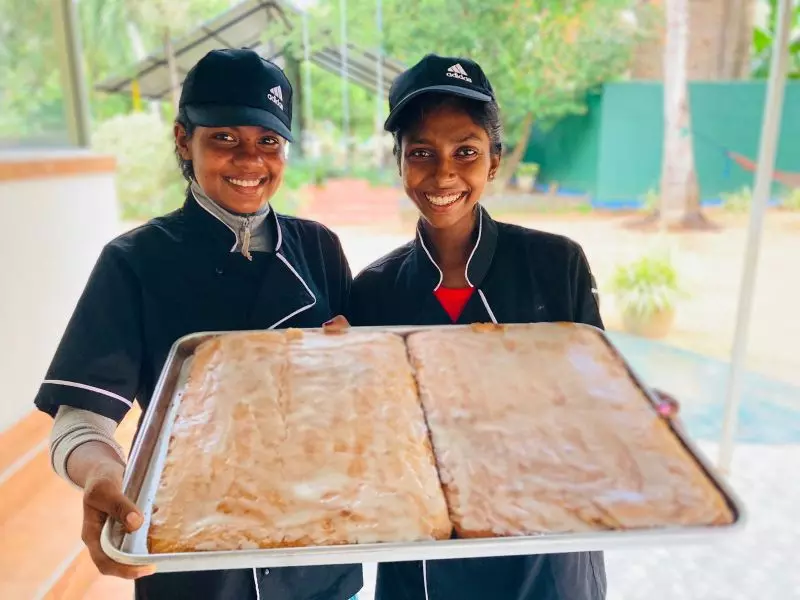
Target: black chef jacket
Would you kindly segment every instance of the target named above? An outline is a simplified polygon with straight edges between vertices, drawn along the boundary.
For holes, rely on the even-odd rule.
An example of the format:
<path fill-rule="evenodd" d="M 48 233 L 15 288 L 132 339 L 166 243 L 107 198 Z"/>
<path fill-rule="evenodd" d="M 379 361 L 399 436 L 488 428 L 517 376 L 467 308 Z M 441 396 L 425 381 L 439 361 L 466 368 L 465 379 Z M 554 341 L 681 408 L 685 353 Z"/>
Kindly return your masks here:
<path fill-rule="evenodd" d="M 496 222 L 479 205 L 475 244 L 466 267 L 466 280 L 476 289 L 457 322 L 461 324 L 480 322 L 513 323 L 568 321 L 602 327 L 594 280 L 581 246 L 566 237 Z M 391 563 L 379 564 L 376 600 L 487 600 L 601 600 L 607 595 L 603 555 L 600 551 L 543 555 Z M 432 292 L 441 282 L 442 274 L 431 253 L 432 247 L 422 228 L 418 225 L 416 238 L 369 266 L 356 277 L 352 289 L 348 317 L 352 325 L 444 325 L 453 322 Z"/>
<path fill-rule="evenodd" d="M 38 408 L 54 416 L 61 404 L 86 409 L 121 422 L 135 399 L 146 409 L 171 346 L 178 338 L 193 332 L 296 327 L 317 327 L 344 310 L 351 284 L 351 273 L 337 237 L 319 223 L 277 215 L 272 211 L 267 221 L 276 239 L 274 252 L 252 252 L 252 262 L 232 249 L 236 234 L 189 196 L 182 208 L 114 239 L 103 249 L 63 336 L 35 401 Z M 155 574 L 136 581 L 136 600 L 260 600 L 346 600 L 362 587 L 361 565 L 260 569 Z"/>

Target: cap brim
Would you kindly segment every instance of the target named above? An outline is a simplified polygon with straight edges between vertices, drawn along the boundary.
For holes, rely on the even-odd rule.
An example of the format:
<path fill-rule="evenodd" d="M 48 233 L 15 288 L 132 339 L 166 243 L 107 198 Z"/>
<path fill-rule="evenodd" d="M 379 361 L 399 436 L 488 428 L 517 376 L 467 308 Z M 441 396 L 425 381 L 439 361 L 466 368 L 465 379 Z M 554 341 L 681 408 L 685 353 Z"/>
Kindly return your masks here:
<path fill-rule="evenodd" d="M 439 93 L 446 94 L 468 98 L 484 102 L 489 102 L 495 100 L 492 96 L 467 88 L 459 86 L 443 85 L 436 85 L 419 89 L 409 94 L 399 101 L 390 113 L 384 124 L 384 130 L 391 132 L 399 115 L 408 103 L 415 98 L 426 93 Z"/>
<path fill-rule="evenodd" d="M 290 142 L 294 141 L 290 130 L 276 115 L 267 110 L 245 106 L 203 105 L 186 105 L 185 109 L 188 117 L 192 124 L 207 127 L 259 126 L 276 132 Z"/>

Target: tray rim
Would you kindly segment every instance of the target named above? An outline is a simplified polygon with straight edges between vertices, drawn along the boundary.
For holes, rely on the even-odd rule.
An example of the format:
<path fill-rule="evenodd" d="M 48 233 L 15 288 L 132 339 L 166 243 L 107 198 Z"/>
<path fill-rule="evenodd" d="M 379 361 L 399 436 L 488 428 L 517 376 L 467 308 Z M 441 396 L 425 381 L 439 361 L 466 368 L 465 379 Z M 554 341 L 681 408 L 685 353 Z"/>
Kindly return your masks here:
<path fill-rule="evenodd" d="M 579 533 L 548 533 L 526 536 L 396 542 L 238 550 L 184 552 L 180 553 L 138 554 L 120 550 L 125 537 L 120 524 L 107 517 L 101 533 L 101 548 L 112 560 L 125 565 L 157 565 L 159 572 L 188 571 L 218 568 L 265 568 L 370 562 L 421 560 L 551 553 L 621 548 L 633 545 L 695 542 L 712 543 L 743 530 L 749 519 L 739 496 L 714 469 L 710 461 L 682 429 L 671 419 L 657 414 L 725 500 L 733 516 L 732 522 L 726 525 L 674 526 L 646 529 L 608 530 Z M 176 361 L 185 347 L 199 340 L 203 341 L 224 335 L 272 332 L 267 328 L 242 330 L 194 332 L 177 338 L 170 349 L 130 452 L 123 479 L 123 494 L 138 499 L 147 470 L 150 466 L 149 459 L 141 472 L 137 473 L 147 435 L 152 429 L 158 404 L 167 403 L 166 412 L 178 389 L 164 390 Z M 654 408 L 659 403 L 655 393 L 634 370 L 603 329 L 589 324 L 566 322 L 547 322 L 553 324 L 589 329 L 598 335 L 615 356 L 625 367 L 628 374 Z M 345 332 L 384 332 L 406 336 L 420 332 L 441 329 L 455 330 L 473 327 L 468 325 L 409 325 L 349 327 Z M 544 323 L 504 323 L 496 327 L 530 326 Z M 297 328 L 304 332 L 322 333 L 324 328 Z M 191 353 L 177 366 L 178 374 Z M 137 478 L 140 482 L 136 489 L 131 489 Z"/>

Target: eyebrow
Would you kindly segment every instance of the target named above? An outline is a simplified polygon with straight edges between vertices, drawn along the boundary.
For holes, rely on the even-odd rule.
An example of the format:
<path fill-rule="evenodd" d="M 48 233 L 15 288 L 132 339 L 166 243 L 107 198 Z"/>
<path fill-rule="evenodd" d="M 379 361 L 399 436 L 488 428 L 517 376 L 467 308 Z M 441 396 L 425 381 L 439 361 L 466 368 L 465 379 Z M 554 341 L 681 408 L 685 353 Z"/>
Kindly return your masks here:
<path fill-rule="evenodd" d="M 480 141 L 481 139 L 479 136 L 473 133 L 470 133 L 465 136 L 452 141 L 459 144 L 471 140 Z M 422 138 L 415 138 L 417 137 L 409 139 L 408 143 L 413 144 L 421 144 L 432 145 L 432 142 L 426 139 Z"/>
<path fill-rule="evenodd" d="M 234 131 L 238 133 L 241 132 L 242 128 L 247 126 L 215 126 L 211 127 L 207 127 L 207 129 L 212 130 L 230 130 Z M 262 126 L 258 126 L 261 130 L 260 135 L 272 135 L 282 137 L 274 130 Z"/>

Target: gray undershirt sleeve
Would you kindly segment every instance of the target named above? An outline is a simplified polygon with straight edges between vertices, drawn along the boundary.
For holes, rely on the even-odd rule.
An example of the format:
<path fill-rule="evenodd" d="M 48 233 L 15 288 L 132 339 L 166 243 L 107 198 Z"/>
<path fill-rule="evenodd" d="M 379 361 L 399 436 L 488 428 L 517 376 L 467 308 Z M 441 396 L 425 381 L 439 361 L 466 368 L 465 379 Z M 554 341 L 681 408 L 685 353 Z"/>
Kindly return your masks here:
<path fill-rule="evenodd" d="M 126 459 L 124 451 L 114 437 L 117 424 L 114 420 L 90 411 L 62 405 L 57 412 L 50 437 L 50 454 L 51 464 L 56 473 L 74 486 L 79 488 L 69 477 L 67 470 L 67 462 L 71 454 L 78 446 L 91 441 L 98 441 L 106 444 L 111 447 L 124 463 Z"/>

